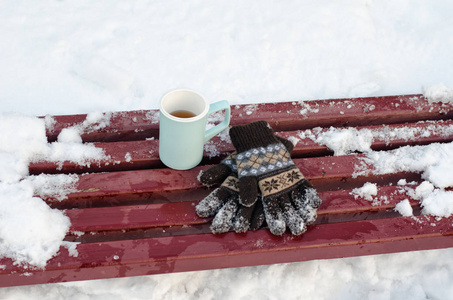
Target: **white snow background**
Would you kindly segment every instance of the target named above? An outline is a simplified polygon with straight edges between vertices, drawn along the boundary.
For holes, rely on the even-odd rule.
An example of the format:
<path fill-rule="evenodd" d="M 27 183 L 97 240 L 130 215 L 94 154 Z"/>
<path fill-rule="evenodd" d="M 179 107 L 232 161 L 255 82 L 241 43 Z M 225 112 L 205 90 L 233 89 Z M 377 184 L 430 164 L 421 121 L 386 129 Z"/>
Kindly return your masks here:
<path fill-rule="evenodd" d="M 70 158 L 81 163 L 102 157 L 102 153 L 81 146 L 77 128 L 68 131 L 54 144 L 47 144 L 43 138 L 44 126 L 51 126 L 51 119 L 38 121 L 33 116 L 63 114 L 89 113 L 94 121 L 102 120 L 102 112 L 157 108 L 162 95 L 173 88 L 189 88 L 199 91 L 212 101 L 227 99 L 232 104 L 420 93 L 431 96 L 434 101 L 449 101 L 453 94 L 453 3 L 449 1 L 394 0 L 316 1 L 138 1 L 3 1 L 0 5 L 0 210 L 0 251 L 4 254 L 12 251 L 18 262 L 29 261 L 40 267 L 53 254 L 47 243 L 57 243 L 69 226 L 66 219 L 41 204 L 40 199 L 30 195 L 50 192 L 36 190 L 36 183 L 46 182 L 54 193 L 56 185 L 70 191 L 72 180 L 27 176 L 27 163 L 44 158 L 58 162 L 68 157 L 74 146 L 82 156 Z M 453 299 L 453 249 L 436 250 L 254 267 L 8 288 L 0 288 L 0 299 L 342 299 Z M 423 172 L 426 181 L 413 193 L 428 205 L 432 195 L 441 194 L 450 201 L 443 188 L 453 176 L 443 163 L 453 166 L 453 147 L 448 143 L 442 150 L 442 156 L 428 165 L 416 164 L 420 149 L 413 147 L 408 156 L 397 150 L 392 158 L 415 162 L 405 168 Z M 27 210 L 40 213 L 53 219 L 52 225 L 37 221 L 36 230 L 44 231 L 57 223 L 55 232 L 46 235 L 31 249 L 23 236 L 15 246 L 4 242 L 17 226 L 10 221 Z M 377 164 L 389 158 L 380 153 L 371 152 L 368 158 Z M 6 200 L 12 197 L 26 200 L 22 207 L 12 206 Z M 373 186 L 369 184 L 358 193 L 372 198 Z M 451 205 L 430 213 L 440 215 L 452 214 Z M 436 148 L 421 152 L 429 158 L 435 158 Z M 397 209 L 403 214 L 411 215 L 404 202 Z M 339 153 L 353 149 L 343 143 Z"/>

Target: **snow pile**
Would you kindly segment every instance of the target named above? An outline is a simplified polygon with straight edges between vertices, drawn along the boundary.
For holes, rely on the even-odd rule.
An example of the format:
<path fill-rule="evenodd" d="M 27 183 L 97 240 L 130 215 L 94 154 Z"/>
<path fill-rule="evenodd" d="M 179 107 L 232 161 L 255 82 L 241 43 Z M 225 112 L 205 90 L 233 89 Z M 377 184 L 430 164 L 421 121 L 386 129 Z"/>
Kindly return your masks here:
<path fill-rule="evenodd" d="M 367 165 L 373 166 L 373 174 L 387 174 L 401 172 L 419 172 L 425 181 L 412 192 L 408 194 L 417 200 L 419 200 L 423 208 L 422 213 L 442 217 L 450 217 L 453 213 L 453 192 L 444 190 L 447 188 L 453 186 L 453 155 L 453 143 L 445 144 L 432 144 L 424 146 L 406 146 L 390 151 L 370 151 L 364 159 Z M 368 171 L 362 171 L 357 172 L 365 176 Z"/>
<path fill-rule="evenodd" d="M 377 194 L 377 185 L 374 183 L 367 182 L 360 188 L 356 188 L 352 190 L 352 193 L 356 199 L 359 197 L 363 198 L 366 200 L 371 201 L 373 200 L 373 196 L 376 196 Z"/>
<path fill-rule="evenodd" d="M 0 114 L 0 181 L 9 183 L 16 182 L 28 174 L 28 163 L 46 156 L 49 151 L 46 138 L 44 122 L 37 118 L 31 118 L 15 113 L 11 114 Z"/>
<path fill-rule="evenodd" d="M 453 89 L 446 87 L 443 83 L 439 83 L 441 84 L 431 86 L 424 91 L 424 95 L 430 103 L 440 102 L 444 103 L 453 102 Z"/>
<path fill-rule="evenodd" d="M 395 211 L 399 212 L 402 216 L 408 217 L 413 215 L 413 210 L 408 199 L 406 199 L 396 204 L 395 209 Z"/>
<path fill-rule="evenodd" d="M 422 178 L 428 180 L 435 186 L 439 188 L 445 188 L 453 186 L 453 154 L 453 143 L 440 144 L 436 143 L 430 145 L 418 146 L 407 146 L 389 151 L 376 151 L 368 152 L 364 161 L 374 167 L 373 174 L 386 174 L 395 173 L 403 171 L 408 172 L 417 172 L 422 173 Z"/>
<path fill-rule="evenodd" d="M 67 195 L 72 192 L 76 192 L 75 187 L 78 181 L 78 176 L 74 174 L 67 175 L 65 174 L 59 174 L 53 175 L 41 174 L 37 176 L 30 176 L 25 178 L 22 182 L 30 183 L 33 189 L 34 195 L 38 196 L 43 199 L 47 199 L 49 198 L 53 200 L 60 201 L 66 199 Z"/>
<path fill-rule="evenodd" d="M 0 182 L 0 253 L 1 257 L 8 257 L 13 259 L 16 264 L 29 264 L 41 268 L 43 268 L 48 260 L 56 254 L 66 233 L 69 229 L 70 223 L 69 218 L 64 215 L 58 210 L 52 209 L 41 199 L 33 196 L 34 193 L 32 184 L 25 181 L 15 183 L 15 184 Z"/>
<path fill-rule="evenodd" d="M 87 133 L 97 131 L 105 128 L 110 125 L 110 121 L 112 116 L 111 112 L 104 113 L 100 112 L 94 112 L 87 114 L 86 119 L 81 123 L 62 129 L 58 137 L 58 141 L 64 143 L 82 143 L 81 133 Z M 50 117 L 46 117 L 45 121 L 48 128 L 52 128 L 55 121 Z"/>
<path fill-rule="evenodd" d="M 411 195 L 416 199 L 420 201 L 423 208 L 423 213 L 441 217 L 447 217 L 453 214 L 453 193 L 444 189 L 453 186 L 453 143 L 440 144 L 436 143 L 424 146 L 406 146 L 390 151 L 372 151 L 371 146 L 375 138 L 389 142 L 396 139 L 413 140 L 420 136 L 428 137 L 432 134 L 449 135 L 453 134 L 453 126 L 443 126 L 439 124 L 430 124 L 423 129 L 406 127 L 394 128 L 383 126 L 375 129 L 337 128 L 331 127 L 328 131 L 323 131 L 319 128 L 299 132 L 298 137 L 303 138 L 309 138 L 318 143 L 324 145 L 334 151 L 334 155 L 345 155 L 358 151 L 366 154 L 362 165 L 356 166 L 355 175 L 367 175 L 372 165 L 374 174 L 386 174 L 402 172 L 414 172 L 421 173 L 423 179 L 433 187 L 427 193 Z M 372 201 L 377 192 L 371 183 L 367 183 L 361 188 L 352 190 L 354 195 Z M 402 204 L 397 208 L 402 210 L 402 214 L 412 214 Z"/>
<path fill-rule="evenodd" d="M 424 181 L 414 190 L 408 192 L 415 199 L 420 200 L 422 208 L 423 208 L 422 213 L 428 214 L 440 217 L 450 217 L 453 213 L 453 191 L 446 191 L 442 189 L 435 188 L 432 183 L 428 181 Z"/>
<path fill-rule="evenodd" d="M 300 133 L 299 136 L 304 136 L 308 135 L 312 140 L 320 144 L 325 145 L 330 149 L 334 151 L 335 155 L 343 155 L 348 154 L 352 152 L 358 151 L 363 152 L 369 151 L 374 138 L 373 134 L 371 130 L 367 129 L 358 130 L 354 128 L 343 129 L 339 129 L 332 127 L 327 131 L 321 132 L 316 135 L 306 133 Z"/>
<path fill-rule="evenodd" d="M 434 134 L 441 136 L 448 136 L 453 135 L 453 125 L 445 125 L 443 121 L 433 122 L 427 121 L 417 123 L 425 126 L 410 127 L 406 126 L 391 127 L 387 125 L 377 127 L 372 130 L 366 128 L 358 129 L 353 127 L 343 128 L 330 127 L 327 131 L 318 128 L 298 132 L 298 136 L 303 139 L 308 138 L 319 144 L 324 145 L 334 152 L 334 155 L 344 155 L 356 152 L 370 152 L 372 143 L 378 140 L 383 141 L 387 144 L 397 140 L 411 141 L 421 137 L 429 137 Z"/>
<path fill-rule="evenodd" d="M 112 114 L 110 113 L 93 112 L 88 114 L 87 115 L 85 120 L 80 124 L 78 124 L 62 129 L 58 136 L 57 141 L 59 142 L 48 145 L 49 150 L 46 156 L 41 160 L 44 160 L 58 163 L 61 166 L 64 161 L 70 161 L 82 166 L 90 166 L 92 162 L 99 161 L 107 158 L 102 149 L 96 147 L 92 144 L 87 143 L 83 145 L 81 134 L 91 132 L 105 128 L 109 125 Z"/>
<path fill-rule="evenodd" d="M 106 124 L 103 115 L 93 115 L 84 122 L 83 126 L 69 128 L 62 131 L 58 138 L 58 142 L 48 144 L 46 136 L 46 124 L 51 124 L 50 118 L 42 119 L 30 117 L 14 113 L 0 115 L 0 178 L 0 257 L 10 257 L 15 263 L 43 268 L 48 260 L 57 253 L 70 226 L 70 221 L 61 211 L 50 208 L 42 199 L 51 199 L 56 201 L 65 199 L 67 194 L 74 191 L 78 179 L 77 175 L 48 175 L 28 176 L 28 166 L 30 162 L 45 160 L 60 163 L 67 160 L 88 166 L 93 160 L 99 160 L 105 158 L 103 151 L 90 144 L 83 144 L 80 135 L 81 129 L 86 129 L 93 125 Z"/>
<path fill-rule="evenodd" d="M 67 142 L 61 142 L 53 143 L 49 145 L 49 150 L 46 156 L 39 159 L 57 163 L 61 167 L 64 161 L 68 161 L 76 163 L 79 165 L 88 167 L 94 162 L 99 162 L 104 159 L 108 158 L 105 154 L 102 149 L 96 147 L 92 144 L 82 144 L 81 142 L 71 141 L 70 142 L 66 141 Z"/>

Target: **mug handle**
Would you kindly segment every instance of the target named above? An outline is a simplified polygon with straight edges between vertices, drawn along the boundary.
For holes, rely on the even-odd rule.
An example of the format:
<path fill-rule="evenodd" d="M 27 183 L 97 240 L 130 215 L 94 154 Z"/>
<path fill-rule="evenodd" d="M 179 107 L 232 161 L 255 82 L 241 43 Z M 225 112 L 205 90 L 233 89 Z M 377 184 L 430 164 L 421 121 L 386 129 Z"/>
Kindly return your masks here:
<path fill-rule="evenodd" d="M 208 141 L 223 130 L 227 128 L 230 122 L 230 118 L 231 110 L 228 101 L 224 100 L 223 100 L 211 104 L 209 109 L 208 116 L 216 112 L 221 110 L 225 110 L 225 119 L 219 124 L 209 129 L 205 132 L 204 143 Z"/>

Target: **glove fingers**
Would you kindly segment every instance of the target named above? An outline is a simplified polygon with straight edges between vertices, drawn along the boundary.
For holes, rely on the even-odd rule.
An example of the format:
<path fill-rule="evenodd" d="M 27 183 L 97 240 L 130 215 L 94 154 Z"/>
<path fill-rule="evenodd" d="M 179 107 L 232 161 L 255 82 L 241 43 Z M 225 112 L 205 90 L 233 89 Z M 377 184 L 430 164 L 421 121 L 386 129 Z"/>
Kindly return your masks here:
<path fill-rule="evenodd" d="M 248 207 L 240 205 L 237 211 L 237 213 L 235 217 L 233 225 L 233 229 L 238 233 L 246 232 L 249 229 L 250 225 L 250 221 L 252 217 L 254 210 L 256 204 L 249 207 Z"/>
<path fill-rule="evenodd" d="M 225 164 L 221 163 L 205 171 L 200 172 L 198 179 L 203 185 L 207 186 L 211 186 L 213 185 L 222 183 L 232 172 L 231 168 Z"/>
<path fill-rule="evenodd" d="M 254 176 L 246 176 L 248 177 L 243 177 L 239 179 L 238 187 L 239 189 L 239 203 L 247 207 L 249 207 L 253 205 L 257 201 L 258 195 L 258 185 L 257 178 Z"/>
<path fill-rule="evenodd" d="M 235 215 L 238 208 L 238 204 L 234 198 L 228 201 L 218 212 L 215 216 L 210 227 L 211 231 L 215 234 L 218 234 L 228 232 L 231 228 L 233 224 L 233 219 Z"/>
<path fill-rule="evenodd" d="M 218 187 L 211 193 L 206 197 L 199 202 L 196 206 L 196 213 L 201 217 L 209 217 L 214 215 L 219 209 L 228 199 L 231 195 L 231 192 L 227 189 L 223 187 Z"/>
<path fill-rule="evenodd" d="M 282 211 L 279 205 L 275 199 L 270 198 L 266 197 L 268 198 L 263 198 L 263 205 L 266 221 L 270 230 L 272 234 L 281 236 L 285 232 L 286 228 L 286 223 L 285 223 Z"/>
<path fill-rule="evenodd" d="M 303 185 L 300 185 L 297 189 L 293 190 L 291 194 L 291 198 L 298 213 L 304 220 L 307 225 L 313 224 L 317 217 L 317 209 L 321 202 L 321 200 L 318 194 L 314 188 L 307 188 Z"/>
<path fill-rule="evenodd" d="M 313 186 L 308 180 L 304 178 L 301 182 L 300 185 L 299 189 L 305 196 L 308 202 L 308 205 L 312 206 L 314 208 L 319 208 L 319 205 L 320 207 L 322 201 L 318 194 L 316 190 Z"/>
<path fill-rule="evenodd" d="M 322 203 L 322 200 L 316 190 L 311 186 L 312 187 L 307 187 L 306 192 L 306 197 L 310 206 L 316 209 L 319 208 Z"/>
<path fill-rule="evenodd" d="M 309 206 L 307 206 L 303 211 L 301 214 L 303 214 L 302 217 L 307 225 L 311 225 L 312 224 L 316 221 L 317 217 L 317 210 Z"/>
<path fill-rule="evenodd" d="M 308 205 L 307 200 L 307 199 L 305 196 L 305 188 L 302 184 L 295 189 L 291 191 L 291 198 L 295 206 L 296 210 L 298 210 L 298 211 L 302 209 Z"/>
<path fill-rule="evenodd" d="M 296 208 L 297 213 L 301 216 L 304 221 L 306 225 L 310 225 L 314 223 L 317 217 L 317 210 L 309 205 L 305 195 L 304 195 L 302 199 L 294 197 L 294 193 L 293 196 L 293 202 Z"/>
<path fill-rule="evenodd" d="M 317 210 L 321 204 L 323 202 L 322 201 L 317 192 L 314 188 L 307 188 L 305 191 L 305 196 L 309 204 L 307 207 L 306 211 L 306 215 L 307 223 L 311 224 L 315 222 L 317 217 Z"/>
<path fill-rule="evenodd" d="M 257 201 L 255 205 L 255 209 L 254 209 L 252 217 L 250 223 L 250 229 L 252 230 L 256 230 L 262 227 L 265 220 L 264 210 L 262 201 Z"/>
<path fill-rule="evenodd" d="M 282 210 L 285 221 L 292 234 L 296 235 L 300 235 L 306 231 L 306 225 L 303 218 L 297 213 L 290 199 L 288 194 L 284 194 L 279 197 L 280 202 L 280 206 Z"/>

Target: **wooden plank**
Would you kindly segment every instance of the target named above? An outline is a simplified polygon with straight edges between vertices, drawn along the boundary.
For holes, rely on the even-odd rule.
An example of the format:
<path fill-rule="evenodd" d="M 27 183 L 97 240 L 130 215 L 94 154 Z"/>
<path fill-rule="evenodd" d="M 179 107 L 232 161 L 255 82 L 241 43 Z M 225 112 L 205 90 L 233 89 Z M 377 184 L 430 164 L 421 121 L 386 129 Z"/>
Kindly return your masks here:
<path fill-rule="evenodd" d="M 244 124 L 258 120 L 267 120 L 276 131 L 283 131 L 307 129 L 318 126 L 325 127 L 335 126 L 337 127 L 375 125 L 410 122 L 414 122 L 422 120 L 430 120 L 449 119 L 453 117 L 453 105 L 444 103 L 430 103 L 421 95 L 411 95 L 392 96 L 325 100 L 282 102 L 274 103 L 233 105 L 231 115 L 231 125 Z M 85 142 L 103 142 L 131 140 L 137 140 L 154 137 L 158 139 L 158 110 L 142 110 L 129 112 L 113 113 L 108 126 L 97 130 L 86 129 L 82 136 Z M 61 129 L 83 123 L 87 115 L 73 115 L 71 116 L 53 116 L 56 123 L 53 127 L 48 129 L 47 135 L 50 142 L 55 141 Z"/>
<path fill-rule="evenodd" d="M 142 228 L 131 230 L 117 230 L 99 231 L 86 233 L 74 231 L 75 232 L 69 232 L 64 239 L 63 241 L 79 243 L 98 243 L 110 241 L 129 240 L 173 236 L 179 236 L 197 234 L 203 234 L 212 233 L 207 223 L 202 224 L 186 225 Z"/>
<path fill-rule="evenodd" d="M 153 227 L 179 226 L 210 223 L 211 218 L 201 218 L 196 215 L 195 206 L 200 200 L 182 202 L 109 207 L 67 210 L 65 214 L 71 219 L 71 231 L 88 233 L 92 234 L 97 231 L 107 231 L 124 230 L 145 229 Z M 329 191 L 318 192 L 323 202 L 318 211 L 317 223 L 329 223 L 371 219 L 375 218 L 393 217 L 399 214 L 393 211 L 396 204 L 405 199 L 410 199 L 415 209 L 419 211 L 419 203 L 401 192 L 402 188 L 397 186 L 378 187 L 378 191 L 374 202 L 355 196 L 350 189 Z"/>
<path fill-rule="evenodd" d="M 78 257 L 70 256 L 67 250 L 62 248 L 58 256 L 50 260 L 45 270 L 22 269 L 13 265 L 10 259 L 1 259 L 0 264 L 6 267 L 0 270 L 0 286 L 7 286 L 70 281 L 155 274 L 269 264 L 356 256 L 453 247 L 453 230 L 451 218 L 444 218 L 438 221 L 434 218 L 420 217 L 416 219 L 409 217 L 314 225 L 303 235 L 298 237 L 287 235 L 280 237 L 274 236 L 266 230 L 251 231 L 244 234 L 229 233 L 220 235 L 205 234 L 180 236 L 81 244 L 77 247 Z"/>
<path fill-rule="evenodd" d="M 80 175 L 76 187 L 77 192 L 69 194 L 67 198 L 61 201 L 56 201 L 50 198 L 45 200 L 51 207 L 63 209 L 123 205 L 188 201 L 206 196 L 209 191 L 198 182 L 197 177 L 202 170 L 208 169 L 211 165 L 206 165 L 183 171 L 168 169 L 157 169 L 103 173 L 92 173 Z M 371 169 L 371 167 L 365 163 L 363 155 L 348 155 L 346 156 L 318 157 L 298 159 L 294 159 L 295 164 L 318 190 L 327 190 L 344 189 L 358 187 L 369 181 L 383 184 L 395 183 L 401 178 L 406 178 L 410 181 L 419 179 L 420 175 L 413 173 L 398 173 L 382 175 L 375 175 L 370 172 L 364 176 L 354 176 L 356 170 Z M 186 199 L 181 201 L 181 196 Z"/>
<path fill-rule="evenodd" d="M 207 223 L 209 219 L 198 217 L 195 212 L 195 206 L 198 201 L 191 201 L 189 202 L 166 203 L 126 206 L 104 207 L 98 208 L 78 209 L 68 210 L 64 213 L 71 219 L 71 231 L 82 232 L 87 232 L 121 230 L 143 229 L 155 227 L 202 224 Z"/>
<path fill-rule="evenodd" d="M 72 162 L 65 162 L 61 165 L 55 163 L 43 161 L 31 163 L 29 167 L 30 174 L 50 173 L 74 173 L 115 171 L 145 169 L 163 167 L 158 155 L 158 139 L 149 140 L 102 143 L 93 143 L 97 147 L 103 149 L 108 159 L 88 166 L 80 166 Z M 371 150 L 388 150 L 407 145 L 423 145 L 435 142 L 448 142 L 453 141 L 453 120 L 442 121 L 424 122 L 368 126 L 360 126 L 355 129 L 362 130 L 368 129 L 382 136 L 376 136 L 372 143 Z M 317 130 L 315 134 L 312 130 L 307 132 L 301 131 L 289 131 L 277 132 L 277 135 L 294 141 L 298 141 L 294 148 L 292 156 L 297 157 L 319 156 L 332 155 L 331 151 L 324 145 L 317 143 L 305 135 L 318 135 L 329 130 L 328 128 Z M 210 152 L 206 150 L 204 155 L 205 159 L 204 163 L 217 162 L 235 149 L 230 141 L 225 141 L 216 136 L 209 144 L 215 149 L 217 159 L 209 161 Z M 390 135 L 403 132 L 404 130 L 414 132 L 413 139 Z"/>
<path fill-rule="evenodd" d="M 79 174 L 87 172 L 109 172 L 123 170 L 128 170 L 164 167 L 159 158 L 158 153 L 158 140 L 141 140 L 139 141 L 126 141 L 107 143 L 94 143 L 94 146 L 103 150 L 107 159 L 92 164 L 88 166 L 79 165 L 75 162 L 67 161 L 61 163 L 57 163 L 45 161 L 39 161 L 30 163 L 29 168 L 30 175 L 37 175 L 43 173 L 51 174 L 68 173 L 75 173 Z"/>

